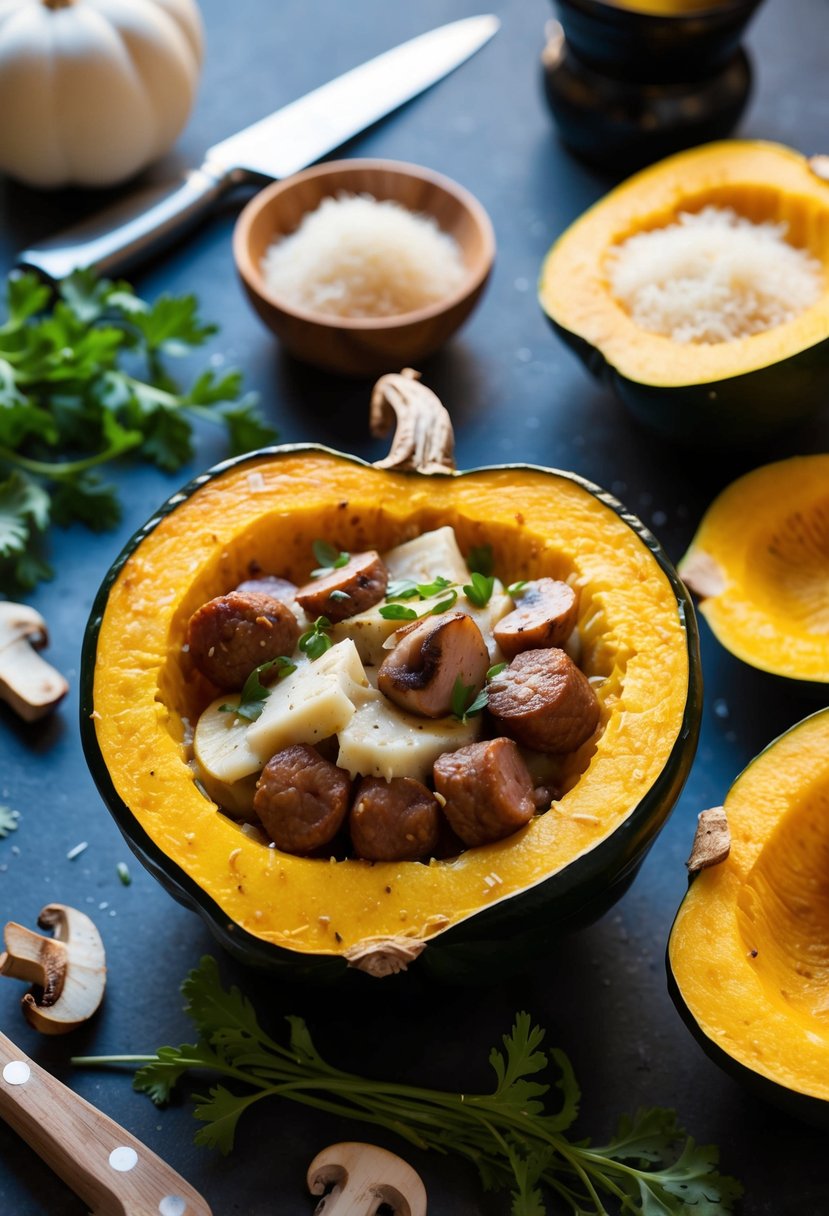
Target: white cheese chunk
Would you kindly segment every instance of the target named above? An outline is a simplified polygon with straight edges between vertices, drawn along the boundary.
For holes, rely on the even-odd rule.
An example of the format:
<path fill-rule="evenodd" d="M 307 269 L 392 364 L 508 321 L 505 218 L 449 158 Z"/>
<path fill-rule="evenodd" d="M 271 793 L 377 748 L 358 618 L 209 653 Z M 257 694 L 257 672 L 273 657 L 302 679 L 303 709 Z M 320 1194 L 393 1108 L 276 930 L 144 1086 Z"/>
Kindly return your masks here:
<path fill-rule="evenodd" d="M 229 785 L 260 770 L 263 764 L 257 755 L 249 748 L 247 734 L 250 723 L 231 712 L 222 712 L 221 705 L 238 705 L 240 699 L 239 694 L 224 694 L 211 703 L 200 716 L 195 730 L 193 742 L 194 755 L 200 774 Z M 212 786 L 208 792 L 215 797 Z"/>
<path fill-rule="evenodd" d="M 354 777 L 359 775 L 381 777 L 389 780 L 395 777 L 412 777 L 424 783 L 430 779 L 434 762 L 440 755 L 476 741 L 481 729 L 481 716 L 463 722 L 456 718 L 428 719 L 403 712 L 377 692 L 373 697 L 365 700 L 339 735 L 340 748 L 337 763 Z"/>
<path fill-rule="evenodd" d="M 285 747 L 299 743 L 314 744 L 341 731 L 349 722 L 357 704 L 370 690 L 362 665 L 353 642 L 347 638 L 330 649 L 314 662 L 300 667 L 274 687 L 258 720 L 250 724 L 247 731 L 247 747 L 260 759 L 260 767 L 275 753 Z"/>
<path fill-rule="evenodd" d="M 436 577 L 441 576 L 461 585 L 469 581 L 469 570 L 458 546 L 453 528 L 449 525 L 425 533 L 386 552 L 383 556 L 391 580 L 409 579 L 416 583 L 431 583 Z"/>

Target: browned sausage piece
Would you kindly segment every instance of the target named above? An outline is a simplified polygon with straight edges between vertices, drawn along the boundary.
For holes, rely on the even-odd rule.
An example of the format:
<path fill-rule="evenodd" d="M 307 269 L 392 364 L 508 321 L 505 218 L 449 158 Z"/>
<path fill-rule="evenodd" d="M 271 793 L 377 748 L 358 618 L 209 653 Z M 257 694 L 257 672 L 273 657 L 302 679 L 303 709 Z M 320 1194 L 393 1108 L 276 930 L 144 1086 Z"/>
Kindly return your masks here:
<path fill-rule="evenodd" d="M 345 819 L 349 804 L 351 783 L 349 773 L 321 757 L 314 747 L 306 745 L 293 745 L 278 752 L 267 762 L 258 781 L 253 804 L 265 830 L 279 849 L 290 854 L 305 855 L 313 853 L 333 840 Z"/>
<path fill-rule="evenodd" d="M 187 643 L 194 662 L 203 674 L 222 689 L 241 689 L 248 675 L 259 665 L 281 655 L 289 656 L 296 646 L 301 630 L 291 610 L 283 603 L 264 594 L 232 592 L 216 598 L 201 606 L 190 619 L 187 631 Z"/>
<path fill-rule="evenodd" d="M 262 575 L 247 579 L 238 585 L 235 590 L 241 593 L 259 593 L 268 595 L 272 598 L 288 604 L 295 599 L 298 588 L 295 584 L 286 579 L 271 575 Z"/>
<path fill-rule="evenodd" d="M 518 606 L 494 627 L 494 637 L 506 657 L 511 659 L 520 652 L 531 649 L 563 646 L 574 628 L 578 611 L 577 593 L 567 583 L 549 578 L 542 578 L 528 583 L 520 594 Z"/>
<path fill-rule="evenodd" d="M 553 648 L 525 651 L 517 655 L 506 669 L 488 684 L 488 708 L 498 729 L 527 747 L 552 754 L 572 752 L 589 738 L 598 724 L 600 709 L 595 693 L 584 675 L 563 650 Z"/>
<path fill-rule="evenodd" d="M 433 855 L 438 845 L 440 830 L 440 811 L 438 803 L 431 791 L 419 781 L 406 777 L 387 780 L 365 776 L 360 782 L 349 820 L 350 833 L 355 852 L 361 858 L 376 861 L 416 860 Z"/>
<path fill-rule="evenodd" d="M 511 739 L 501 737 L 465 746 L 441 756 L 434 762 L 433 771 L 436 791 L 445 799 L 444 812 L 453 830 L 467 846 L 474 847 L 504 838 L 525 825 L 535 814 L 534 790 L 531 777 L 516 745 Z"/>
<path fill-rule="evenodd" d="M 482 688 L 490 662 L 486 645 L 480 630 L 474 620 L 463 612 L 454 611 L 426 617 L 408 630 L 383 662 L 378 671 L 378 688 L 391 700 L 408 712 L 431 718 L 443 717 L 451 713 L 453 689 L 459 679 L 465 687 L 473 689 L 469 696 L 471 700 Z"/>
<path fill-rule="evenodd" d="M 347 564 L 325 576 L 309 581 L 297 591 L 295 598 L 312 619 L 324 615 L 334 624 L 374 606 L 385 596 L 389 573 L 376 550 L 363 553 L 351 555 Z M 331 597 L 332 592 L 341 593 L 349 598 Z"/>

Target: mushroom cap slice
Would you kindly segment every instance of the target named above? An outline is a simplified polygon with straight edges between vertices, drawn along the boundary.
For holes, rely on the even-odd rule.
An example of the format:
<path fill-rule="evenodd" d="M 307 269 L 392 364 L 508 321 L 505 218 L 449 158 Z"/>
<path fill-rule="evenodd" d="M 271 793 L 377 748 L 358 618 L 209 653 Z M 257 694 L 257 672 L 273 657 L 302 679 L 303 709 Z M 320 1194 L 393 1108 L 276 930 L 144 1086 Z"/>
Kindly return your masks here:
<path fill-rule="evenodd" d="M 474 620 L 463 612 L 454 611 L 424 618 L 407 630 L 379 668 L 377 681 L 380 691 L 396 704 L 411 713 L 430 718 L 444 717 L 451 712 L 453 691 L 459 681 L 469 691 L 470 700 L 483 686 L 490 661 L 483 635 Z"/>

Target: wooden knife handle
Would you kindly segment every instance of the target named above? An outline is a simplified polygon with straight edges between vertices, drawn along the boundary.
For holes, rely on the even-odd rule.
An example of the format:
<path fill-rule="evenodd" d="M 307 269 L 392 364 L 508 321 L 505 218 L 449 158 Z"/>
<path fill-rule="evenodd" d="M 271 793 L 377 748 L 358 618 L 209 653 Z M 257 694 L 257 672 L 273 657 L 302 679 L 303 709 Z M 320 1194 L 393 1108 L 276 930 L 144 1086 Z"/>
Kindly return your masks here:
<path fill-rule="evenodd" d="M 212 1216 L 206 1201 L 176 1172 L 135 1137 L 25 1056 L 25 1054 L 0 1032 L 0 1115 L 39 1155 L 88 1206 L 93 1216 Z"/>

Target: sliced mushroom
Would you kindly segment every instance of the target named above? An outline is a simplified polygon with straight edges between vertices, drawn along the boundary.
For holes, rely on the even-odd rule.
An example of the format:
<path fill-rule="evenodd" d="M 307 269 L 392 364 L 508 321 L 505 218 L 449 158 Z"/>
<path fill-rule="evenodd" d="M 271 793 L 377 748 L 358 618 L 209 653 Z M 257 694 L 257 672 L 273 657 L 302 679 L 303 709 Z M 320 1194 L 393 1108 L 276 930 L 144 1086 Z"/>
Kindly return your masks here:
<path fill-rule="evenodd" d="M 388 571 L 376 550 L 351 555 L 347 563 L 339 569 L 333 569 L 330 574 L 310 581 L 298 589 L 295 599 L 312 619 L 324 615 L 334 624 L 374 606 L 384 597 L 388 581 Z"/>
<path fill-rule="evenodd" d="M 354 1142 L 345 1142 L 330 1146 L 319 1153 L 310 1164 L 307 1174 L 308 1187 L 312 1195 L 326 1195 L 317 1212 L 324 1210 L 327 1216 L 371 1216 L 381 1208 L 388 1207 L 395 1216 L 427 1216 L 427 1195 L 421 1178 L 409 1164 L 389 1151 L 373 1145 Z"/>
<path fill-rule="evenodd" d="M 48 634 L 45 620 L 29 606 L 10 602 L 0 602 L 0 698 L 6 701 L 15 713 L 27 721 L 35 721 L 51 711 L 67 693 L 68 685 L 64 677 L 36 652 L 48 643 Z"/>
<path fill-rule="evenodd" d="M 543 578 L 527 583 L 521 593 L 517 607 L 499 621 L 494 630 L 495 639 L 506 656 L 511 659 L 524 650 L 564 646 L 574 627 L 578 611 L 578 600 L 575 590 L 567 583 L 549 578 Z"/>
<path fill-rule="evenodd" d="M 470 700 L 483 687 L 490 660 L 484 639 L 476 623 L 464 613 L 455 611 L 427 617 L 409 629 L 381 665 L 378 672 L 378 688 L 392 701 L 409 712 L 431 718 L 445 717 L 452 711 L 452 695 L 458 681 L 469 690 Z"/>
<path fill-rule="evenodd" d="M 39 935 L 14 922 L 8 922 L 4 932 L 6 950 L 0 957 L 0 974 L 32 983 L 35 987 L 23 996 L 21 1003 L 25 1017 L 34 1028 L 45 1034 L 55 1035 L 69 1032 L 88 1020 L 100 1006 L 104 994 L 106 971 L 104 946 L 95 924 L 82 912 L 66 905 L 52 904 L 43 908 L 38 919 L 41 928 L 54 930 L 52 938 Z"/>

